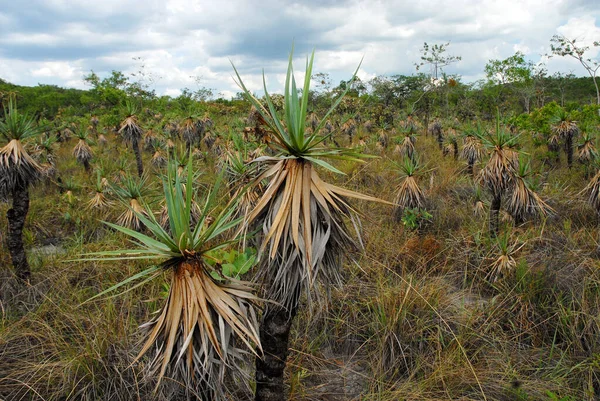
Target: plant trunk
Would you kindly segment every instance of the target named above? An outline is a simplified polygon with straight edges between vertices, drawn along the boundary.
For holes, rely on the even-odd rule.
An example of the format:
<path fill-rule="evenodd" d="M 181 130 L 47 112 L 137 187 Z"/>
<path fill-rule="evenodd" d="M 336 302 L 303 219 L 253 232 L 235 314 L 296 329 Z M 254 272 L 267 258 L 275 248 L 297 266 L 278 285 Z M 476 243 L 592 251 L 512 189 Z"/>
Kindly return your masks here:
<path fill-rule="evenodd" d="M 17 277 L 23 281 L 28 282 L 31 274 L 30 267 L 27 261 L 23 243 L 22 234 L 29 207 L 29 196 L 27 187 L 18 186 L 13 190 L 12 197 L 12 208 L 8 210 L 7 214 L 8 224 L 8 237 L 7 242 L 13 265 Z"/>
<path fill-rule="evenodd" d="M 470 160 L 468 163 L 467 170 L 468 174 L 475 178 L 474 171 L 474 162 L 473 164 Z"/>
<path fill-rule="evenodd" d="M 490 236 L 496 238 L 499 232 L 499 215 L 501 204 L 501 194 L 494 194 L 490 209 L 490 223 L 489 221 Z"/>
<path fill-rule="evenodd" d="M 140 177 L 142 177 L 143 173 L 143 167 L 141 155 L 139 146 L 139 142 L 137 138 L 132 139 L 132 145 L 133 151 L 135 155 L 137 167 L 138 175 Z"/>
<path fill-rule="evenodd" d="M 572 167 L 573 155 L 572 136 L 570 135 L 568 136 L 567 136 L 565 144 L 567 156 L 567 162 L 569 170 Z"/>
<path fill-rule="evenodd" d="M 278 306 L 268 305 L 265 310 L 260 328 L 260 339 L 263 350 L 263 358 L 256 358 L 256 388 L 255 401 L 283 401 L 287 399 L 284 383 L 284 371 L 288 354 L 288 345 L 290 332 L 293 321 L 297 311 L 297 305 L 293 310 L 289 311 L 284 308 Z"/>

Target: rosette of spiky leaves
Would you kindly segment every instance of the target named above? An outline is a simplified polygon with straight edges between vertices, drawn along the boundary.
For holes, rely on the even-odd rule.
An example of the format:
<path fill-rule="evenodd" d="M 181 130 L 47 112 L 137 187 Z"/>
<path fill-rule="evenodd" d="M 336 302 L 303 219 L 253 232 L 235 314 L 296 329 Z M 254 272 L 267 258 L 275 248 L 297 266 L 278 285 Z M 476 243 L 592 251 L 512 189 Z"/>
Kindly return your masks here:
<path fill-rule="evenodd" d="M 181 188 L 184 197 L 187 197 L 188 187 L 190 191 L 195 191 L 195 187 L 189 187 L 186 185 L 187 179 L 185 178 L 188 173 L 187 165 L 191 162 L 189 156 L 185 161 L 187 164 L 183 166 L 180 165 L 177 160 L 172 160 L 167 167 L 167 172 L 163 178 L 163 181 L 171 179 L 174 180 L 177 175 L 182 183 Z M 169 211 L 167 202 L 164 199 L 159 215 L 158 221 L 166 232 L 170 230 L 169 217 Z M 194 196 L 191 206 L 191 217 L 192 225 L 195 225 L 201 216 L 201 208 L 195 200 Z M 194 175 L 191 181 L 193 183 L 199 182 L 200 176 L 203 174 L 198 170 L 192 170 Z"/>
<path fill-rule="evenodd" d="M 151 127 L 151 128 L 146 131 L 144 135 L 143 142 L 144 140 L 144 149 L 149 152 L 154 153 L 154 152 L 159 141 L 159 139 L 156 132 L 156 129 Z"/>
<path fill-rule="evenodd" d="M 112 190 L 122 202 L 126 208 L 117 219 L 117 224 L 137 231 L 141 230 L 143 226 L 142 220 L 138 216 L 147 214 L 146 210 L 143 205 L 143 198 L 145 198 L 149 191 L 147 187 L 148 176 L 144 175 L 139 178 L 135 178 L 128 174 L 121 180 L 120 185 L 113 186 Z"/>
<path fill-rule="evenodd" d="M 578 146 L 578 150 L 577 157 L 579 162 L 585 165 L 589 165 L 592 161 L 596 159 L 598 156 L 597 150 L 595 144 L 595 139 L 593 135 L 589 130 L 585 130 L 582 134 L 581 142 Z"/>
<path fill-rule="evenodd" d="M 405 209 L 420 209 L 424 207 L 425 201 L 425 196 L 418 184 L 417 177 L 423 171 L 418 161 L 406 156 L 401 164 L 393 162 L 400 171 L 402 175 L 402 181 L 396 190 L 396 195 L 394 201 L 396 207 L 394 215 L 397 221 L 401 220 Z"/>
<path fill-rule="evenodd" d="M 131 144 L 135 142 L 139 142 L 143 136 L 143 131 L 139 123 L 137 115 L 139 113 L 139 109 L 134 102 L 128 99 L 125 103 L 125 107 L 126 115 L 125 119 L 121 122 L 118 133 L 122 135 L 123 138 L 126 142 Z"/>
<path fill-rule="evenodd" d="M 573 140 L 579 133 L 579 129 L 576 121 L 573 120 L 570 114 L 564 108 L 560 108 L 554 116 L 550 120 L 551 128 L 551 132 L 564 141 L 564 146 L 567 157 L 568 166 L 571 167 L 573 155 Z"/>
<path fill-rule="evenodd" d="M 405 127 L 400 127 L 400 135 L 396 139 L 397 144 L 394 152 L 402 157 L 406 157 L 411 159 L 415 159 L 415 149 L 416 137 L 413 131 L 409 128 Z"/>
<path fill-rule="evenodd" d="M 62 197 L 68 205 L 72 207 L 76 204 L 78 200 L 75 196 L 75 193 L 79 191 L 81 187 L 74 179 L 73 177 L 67 177 L 61 182 L 60 186 L 62 194 Z"/>
<path fill-rule="evenodd" d="M 121 123 L 118 133 L 121 134 L 126 143 L 130 144 L 134 153 L 136 160 L 136 164 L 139 178 L 143 175 L 143 166 L 139 144 L 143 135 L 143 131 L 139 124 L 139 121 L 136 114 L 140 111 L 139 110 L 135 103 L 127 99 L 126 102 L 126 117 Z"/>
<path fill-rule="evenodd" d="M 476 217 L 482 217 L 485 213 L 485 205 L 482 194 L 481 188 L 478 184 L 475 188 L 475 194 L 474 201 L 473 212 Z"/>
<path fill-rule="evenodd" d="M 443 140 L 443 134 L 442 125 L 440 121 L 436 118 L 433 123 L 432 122 L 428 128 L 428 132 L 437 139 L 440 149 L 442 148 Z"/>
<path fill-rule="evenodd" d="M 232 219 L 235 209 L 235 201 L 230 202 L 224 207 L 217 206 L 220 178 L 202 202 L 201 215 L 194 225 L 192 216 L 193 190 L 183 191 L 183 187 L 192 188 L 194 173 L 190 162 L 187 167 L 186 182 L 182 181 L 176 167 L 168 169 L 168 176 L 163 185 L 168 210 L 169 230 L 163 229 L 147 208 L 137 216 L 146 228 L 148 235 L 139 233 L 122 226 L 106 223 L 112 228 L 129 236 L 134 244 L 132 248 L 83 255 L 88 260 L 147 260 L 157 264 L 133 276 L 97 295 L 101 296 L 131 283 L 135 280 L 143 280 L 136 285 L 142 285 L 159 276 L 166 270 L 170 277 L 169 293 L 164 305 L 154 319 L 142 326 L 146 333 L 144 342 L 136 361 L 146 354 L 150 354 L 147 374 L 157 379 L 157 389 L 164 377 L 168 377 L 183 385 L 189 397 L 194 394 L 205 400 L 222 400 L 227 398 L 226 374 L 244 374 L 240 369 L 242 355 L 259 352 L 261 348 L 257 328 L 257 321 L 253 306 L 258 300 L 249 284 L 235 279 L 224 277 L 221 271 L 212 267 L 213 253 L 237 241 L 224 239 L 228 232 L 240 223 L 240 219 Z"/>
<path fill-rule="evenodd" d="M 474 127 L 470 126 L 465 129 L 463 134 L 464 138 L 463 142 L 463 146 L 460 152 L 460 158 L 466 161 L 468 166 L 468 171 L 472 176 L 474 172 L 474 165 L 484 158 L 485 152 L 484 147 L 480 139 L 484 134 L 482 126 L 478 124 Z"/>
<path fill-rule="evenodd" d="M 520 161 L 518 169 L 514 177 L 514 182 L 508 202 L 507 207 L 508 211 L 512 214 L 517 224 L 525 220 L 530 217 L 544 217 L 553 212 L 553 209 L 535 192 L 531 178 L 531 169 L 529 161 Z"/>
<path fill-rule="evenodd" d="M 11 97 L 4 109 L 4 119 L 0 121 L 0 137 L 5 144 L 0 149 L 0 176 L 2 179 L 0 182 L 0 192 L 6 195 L 11 194 L 16 188 L 25 189 L 37 181 L 43 176 L 44 170 L 42 166 L 28 153 L 25 142 L 38 136 L 44 131 L 43 127 L 37 125 L 34 118 L 26 114 L 20 113 L 17 108 L 16 101 Z"/>
<path fill-rule="evenodd" d="M 185 143 L 188 150 L 193 148 L 197 146 L 200 142 L 202 135 L 204 131 L 203 126 L 199 117 L 196 113 L 190 110 L 187 117 L 182 120 L 179 125 L 179 132 L 181 137 Z"/>
<path fill-rule="evenodd" d="M 82 164 L 87 172 L 91 172 L 91 167 L 90 162 L 93 157 L 93 152 L 90 146 L 89 132 L 87 128 L 83 125 L 79 125 L 74 131 L 75 136 L 79 139 L 73 150 L 73 154 L 78 162 Z"/>
<path fill-rule="evenodd" d="M 416 134 L 418 130 L 419 126 L 416 120 L 414 119 L 413 114 L 413 108 L 408 109 L 408 114 L 406 119 L 403 123 L 403 127 L 409 130 L 414 134 Z"/>
<path fill-rule="evenodd" d="M 593 162 L 595 168 L 597 172 L 590 180 L 586 186 L 581 192 L 581 194 L 586 194 L 587 196 L 588 203 L 595 209 L 598 214 L 600 214 L 600 161 L 597 157 Z"/>
<path fill-rule="evenodd" d="M 129 163 L 126 158 L 121 158 L 116 161 L 115 165 L 115 169 L 113 173 L 113 177 L 114 181 L 121 182 L 129 175 Z"/>
<path fill-rule="evenodd" d="M 36 159 L 43 169 L 45 177 L 53 177 L 56 173 L 55 143 L 57 142 L 57 137 L 47 132 L 39 138 L 32 156 Z"/>
<path fill-rule="evenodd" d="M 107 197 L 108 187 L 106 178 L 103 178 L 101 168 L 96 171 L 96 180 L 94 184 L 94 195 L 88 202 L 86 208 L 90 210 L 103 210 L 107 208 L 113 204 Z"/>
<path fill-rule="evenodd" d="M 307 133 L 307 110 L 314 53 L 307 59 L 305 77 L 302 93 L 307 95 L 300 97 L 293 73 L 292 60 L 293 50 L 290 54 L 284 90 L 284 102 L 283 121 L 279 116 L 266 87 L 266 80 L 263 76 L 266 107 L 247 89 L 236 70 L 239 85 L 247 98 L 256 108 L 272 137 L 271 145 L 280 153 L 275 157 L 262 156 L 254 161 L 261 164 L 262 172 L 253 182 L 257 184 L 265 180 L 269 182 L 263 194 L 246 218 L 246 227 L 255 222 L 261 227 L 264 236 L 260 250 L 265 265 L 261 272 L 268 283 L 268 296 L 290 311 L 295 310 L 301 291 L 306 289 L 310 299 L 310 292 L 316 280 L 321 279 L 326 284 L 339 282 L 339 272 L 342 254 L 355 247 L 355 242 L 349 234 L 343 221 L 343 217 L 350 217 L 356 226 L 355 212 L 346 200 L 350 197 L 367 200 L 376 199 L 326 183 L 318 175 L 316 165 L 337 173 L 342 173 L 323 159 L 335 159 L 358 160 L 361 155 L 345 149 L 329 149 L 323 146 L 323 141 L 330 135 L 319 135 L 329 116 L 341 101 L 346 91 L 337 98 L 311 134 Z"/>
<path fill-rule="evenodd" d="M 239 197 L 238 212 L 240 216 L 247 216 L 258 201 L 264 190 L 264 185 L 260 181 L 252 185 L 259 171 L 256 164 L 251 162 L 251 157 L 244 143 L 240 139 L 242 138 L 233 136 L 234 145 L 234 149 L 226 151 L 222 164 L 222 170 L 226 180 L 230 194 L 234 197 Z"/>
<path fill-rule="evenodd" d="M 350 118 L 344 122 L 341 126 L 340 129 L 342 133 L 348 137 L 350 143 L 352 143 L 352 140 L 357 131 L 357 125 L 356 121 L 352 118 Z"/>
<path fill-rule="evenodd" d="M 524 247 L 525 243 L 519 244 L 519 240 L 517 237 L 512 243 L 510 232 L 506 232 L 496 238 L 496 242 L 497 254 L 492 257 L 492 262 L 488 273 L 485 278 L 493 282 L 494 282 L 510 273 L 516 266 L 516 262 L 515 257 L 517 252 Z"/>
<path fill-rule="evenodd" d="M 388 147 L 389 143 L 389 137 L 387 133 L 383 128 L 379 133 L 378 138 L 377 140 L 380 145 L 382 149 L 386 149 Z"/>
<path fill-rule="evenodd" d="M 162 143 L 157 141 L 153 155 L 151 159 L 151 164 L 156 168 L 161 168 L 165 166 L 167 162 L 167 160 L 164 148 L 166 146 Z"/>
<path fill-rule="evenodd" d="M 458 158 L 459 153 L 458 144 L 458 140 L 455 133 L 451 132 L 450 131 L 444 141 L 444 145 L 443 154 L 445 155 L 452 154 L 454 159 L 457 160 Z"/>
<path fill-rule="evenodd" d="M 518 137 L 512 135 L 501 127 L 499 113 L 496 120 L 494 133 L 486 130 L 473 131 L 474 135 L 480 140 L 489 153 L 489 159 L 479 174 L 479 181 L 489 189 L 493 196 L 501 195 L 513 184 L 515 175 L 518 170 L 519 160 L 519 155 L 516 149 Z"/>

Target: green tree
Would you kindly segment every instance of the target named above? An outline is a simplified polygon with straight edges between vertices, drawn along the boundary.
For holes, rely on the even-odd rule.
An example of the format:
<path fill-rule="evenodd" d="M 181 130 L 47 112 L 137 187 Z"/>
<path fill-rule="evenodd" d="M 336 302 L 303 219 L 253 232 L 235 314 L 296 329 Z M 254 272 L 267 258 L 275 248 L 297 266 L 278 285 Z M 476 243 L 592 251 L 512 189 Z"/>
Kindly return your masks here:
<path fill-rule="evenodd" d="M 557 56 L 565 57 L 566 56 L 571 57 L 579 61 L 592 79 L 596 90 L 597 104 L 600 105 L 600 89 L 597 80 L 597 75 L 600 68 L 600 60 L 594 59 L 585 56 L 586 52 L 590 49 L 590 46 L 585 46 L 576 44 L 576 39 L 570 39 L 561 35 L 554 35 L 551 39 L 551 53 L 548 57 Z M 593 41 L 593 47 L 600 47 L 600 41 Z M 600 113 L 600 108 L 598 112 Z"/>

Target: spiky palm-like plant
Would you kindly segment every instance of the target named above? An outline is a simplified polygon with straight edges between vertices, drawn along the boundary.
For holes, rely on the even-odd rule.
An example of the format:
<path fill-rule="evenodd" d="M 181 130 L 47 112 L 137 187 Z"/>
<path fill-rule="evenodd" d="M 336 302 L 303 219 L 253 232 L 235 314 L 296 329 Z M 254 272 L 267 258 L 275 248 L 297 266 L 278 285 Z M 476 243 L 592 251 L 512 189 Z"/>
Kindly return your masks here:
<path fill-rule="evenodd" d="M 531 174 L 530 162 L 519 161 L 518 171 L 514 174 L 514 180 L 507 206 L 507 210 L 513 215 L 516 225 L 521 224 L 527 217 L 544 217 L 553 212 L 553 209 L 538 195 L 534 189 L 530 178 Z"/>
<path fill-rule="evenodd" d="M 340 282 L 339 271 L 343 254 L 357 246 L 345 226 L 343 218 L 348 217 L 357 225 L 354 210 L 347 201 L 350 197 L 367 200 L 376 199 L 323 182 L 315 168 L 319 166 L 336 173 L 341 172 L 322 158 L 356 160 L 360 155 L 344 149 L 328 149 L 322 145 L 327 136 L 319 135 L 329 116 L 341 101 L 345 92 L 336 100 L 311 134 L 307 134 L 307 107 L 314 53 L 307 59 L 304 84 L 302 90 L 304 96 L 300 97 L 293 74 L 292 51 L 290 55 L 284 90 L 283 120 L 279 116 L 263 79 L 266 107 L 247 89 L 234 66 L 238 83 L 247 98 L 254 106 L 271 134 L 271 146 L 279 153 L 275 156 L 264 156 L 254 160 L 262 167 L 262 173 L 254 180 L 255 185 L 268 179 L 266 189 L 246 218 L 246 226 L 255 223 L 262 229 L 261 262 L 260 276 L 266 285 L 266 297 L 276 303 L 267 303 L 260 328 L 260 337 L 264 352 L 261 358 L 257 358 L 256 373 L 256 400 L 280 400 L 285 398 L 283 376 L 288 350 L 288 339 L 293 319 L 296 314 L 301 293 L 305 292 L 310 300 L 311 291 L 317 281 L 323 282 L 325 287 Z"/>
<path fill-rule="evenodd" d="M 56 174 L 56 165 L 55 144 L 57 140 L 56 136 L 47 133 L 40 137 L 34 151 L 32 155 L 39 163 L 42 167 L 44 171 L 44 175 L 47 177 L 54 177 Z"/>
<path fill-rule="evenodd" d="M 136 212 L 138 218 L 147 229 L 148 235 L 139 233 L 122 226 L 106 223 L 111 227 L 125 234 L 132 240 L 133 248 L 83 255 L 88 260 L 147 260 L 153 262 L 153 266 L 106 290 L 97 296 L 119 288 L 135 280 L 144 280 L 138 286 L 167 272 L 170 277 L 169 293 L 165 303 L 156 317 L 142 326 L 145 332 L 145 340 L 136 361 L 146 354 L 151 354 L 146 373 L 157 380 L 157 389 L 165 376 L 182 385 L 188 397 L 199 397 L 203 400 L 220 400 L 231 399 L 225 381 L 226 375 L 236 373 L 242 375 L 242 355 L 261 350 L 254 304 L 257 299 L 248 283 L 226 277 L 215 266 L 213 253 L 231 243 L 224 236 L 242 220 L 231 219 L 236 210 L 234 202 L 230 202 L 223 208 L 217 206 L 218 192 L 218 182 L 202 202 L 201 213 L 197 222 L 192 218 L 193 190 L 183 191 L 184 187 L 191 188 L 195 174 L 189 162 L 186 172 L 186 183 L 182 179 L 175 166 L 168 169 L 168 175 L 163 184 L 164 194 L 167 206 L 169 230 L 163 229 L 148 208 L 144 208 L 145 213 Z"/>
<path fill-rule="evenodd" d="M 485 153 L 484 148 L 481 142 L 478 138 L 483 135 L 483 128 L 479 125 L 476 127 L 469 127 L 465 130 L 463 146 L 460 152 L 460 157 L 467 162 L 467 170 L 470 176 L 474 176 L 474 165 L 482 159 Z"/>
<path fill-rule="evenodd" d="M 573 139 L 579 134 L 579 129 L 576 121 L 574 121 L 569 113 L 565 109 L 561 108 L 551 120 L 551 132 L 564 141 L 565 152 L 567 155 L 567 163 L 569 168 L 572 168 L 573 154 Z"/>
<path fill-rule="evenodd" d="M 77 143 L 73 149 L 73 154 L 79 163 L 83 165 L 87 173 L 91 173 L 91 167 L 90 162 L 93 157 L 93 152 L 90 146 L 89 133 L 88 129 L 82 125 L 75 128 L 75 135 L 78 139 Z"/>
<path fill-rule="evenodd" d="M 416 151 L 415 149 L 416 137 L 414 132 L 412 129 L 403 127 L 401 130 L 401 135 L 398 137 L 396 137 L 397 144 L 394 152 L 403 157 L 414 159 Z"/>
<path fill-rule="evenodd" d="M 94 186 L 94 195 L 87 204 L 86 208 L 89 210 L 103 210 L 107 208 L 112 205 L 112 202 L 108 199 L 107 194 L 109 186 L 108 182 L 105 177 L 102 177 L 102 172 L 99 168 L 96 172 L 96 180 Z"/>
<path fill-rule="evenodd" d="M 121 186 L 112 186 L 112 191 L 118 196 L 126 208 L 117 219 L 117 224 L 139 232 L 143 227 L 143 222 L 138 216 L 145 215 L 146 211 L 143 205 L 143 199 L 148 193 L 147 182 L 148 176 L 144 175 L 140 178 L 135 178 L 128 174 L 121 180 Z"/>
<path fill-rule="evenodd" d="M 476 185 L 475 190 L 475 194 L 474 201 L 473 212 L 476 217 L 480 217 L 484 216 L 485 210 L 485 203 L 484 203 L 481 191 L 481 187 Z"/>
<path fill-rule="evenodd" d="M 593 135 L 588 131 L 590 130 L 585 130 L 582 134 L 582 142 L 578 146 L 578 150 L 577 155 L 578 161 L 584 165 L 585 171 L 585 178 L 588 179 L 590 172 L 590 166 L 593 162 L 598 156 L 598 153 L 595 144 L 595 139 Z"/>
<path fill-rule="evenodd" d="M 131 146 L 135 156 L 138 176 L 142 177 L 144 169 L 140 150 L 140 145 L 139 143 L 143 135 L 143 131 L 139 124 L 138 118 L 137 117 L 138 109 L 132 101 L 126 100 L 126 111 L 127 115 L 125 119 L 122 121 L 118 132 L 122 135 L 123 139 Z"/>
<path fill-rule="evenodd" d="M 420 172 L 421 168 L 418 161 L 409 157 L 405 157 L 402 164 L 395 164 L 400 169 L 402 176 L 402 181 L 396 191 L 396 196 L 394 202 L 396 206 L 394 214 L 396 222 L 400 222 L 403 216 L 405 209 L 420 209 L 424 207 L 425 201 L 425 197 L 423 191 L 418 185 L 417 176 Z"/>
<path fill-rule="evenodd" d="M 517 265 L 515 258 L 515 255 L 526 243 L 519 244 L 518 238 L 511 242 L 511 237 L 510 232 L 507 232 L 496 238 L 497 252 L 493 257 L 490 269 L 485 278 L 493 282 L 494 282 L 510 273 Z"/>
<path fill-rule="evenodd" d="M 22 239 L 22 234 L 29 207 L 29 187 L 39 181 L 43 175 L 45 169 L 28 153 L 25 141 L 36 137 L 42 133 L 44 129 L 36 125 L 34 118 L 25 114 L 19 113 L 15 100 L 11 97 L 4 109 L 4 119 L 0 121 L 0 138 L 4 144 L 0 149 L 0 198 L 8 198 L 12 200 L 11 208 L 7 211 L 8 227 L 7 243 L 17 277 L 24 281 L 28 281 L 31 274 L 30 267 L 27 260 Z"/>
<path fill-rule="evenodd" d="M 190 112 L 186 118 L 179 124 L 179 132 L 182 138 L 186 145 L 186 149 L 189 150 L 197 146 L 200 142 L 201 136 L 203 132 L 203 128 L 198 116 L 194 113 Z"/>
<path fill-rule="evenodd" d="M 486 164 L 479 173 L 478 179 L 481 185 L 486 186 L 492 195 L 492 200 L 490 208 L 490 236 L 497 236 L 499 228 L 499 215 L 502 197 L 507 191 L 514 184 L 516 172 L 518 171 L 519 159 L 518 153 L 515 148 L 517 143 L 517 137 L 512 135 L 504 130 L 500 124 L 500 118 L 498 112 L 494 133 L 484 131 L 475 134 L 491 154 Z"/>
<path fill-rule="evenodd" d="M 596 211 L 600 216 L 600 161 L 596 158 L 593 162 L 597 172 L 590 180 L 586 186 L 581 192 L 581 194 L 586 194 L 588 202 Z"/>
<path fill-rule="evenodd" d="M 442 125 L 440 121 L 436 118 L 434 122 L 429 126 L 428 131 L 433 136 L 435 137 L 438 143 L 439 149 L 442 150 L 443 148 L 443 144 L 444 138 L 443 134 Z"/>
<path fill-rule="evenodd" d="M 164 151 L 163 148 L 164 145 L 160 143 L 156 143 L 155 150 L 151 159 L 151 164 L 156 168 L 161 168 L 165 166 L 167 162 L 167 159 Z"/>

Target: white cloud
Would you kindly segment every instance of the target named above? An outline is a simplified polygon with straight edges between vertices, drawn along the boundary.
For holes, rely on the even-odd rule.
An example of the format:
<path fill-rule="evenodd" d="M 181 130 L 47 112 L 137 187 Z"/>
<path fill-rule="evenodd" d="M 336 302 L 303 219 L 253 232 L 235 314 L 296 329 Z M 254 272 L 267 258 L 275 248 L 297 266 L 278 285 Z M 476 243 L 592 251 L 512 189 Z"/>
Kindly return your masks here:
<path fill-rule="evenodd" d="M 349 78 L 364 55 L 359 77 L 365 82 L 377 74 L 410 74 L 415 72 L 414 63 L 418 62 L 423 43 L 451 43 L 447 53 L 461 56 L 463 60 L 448 67 L 446 72 L 460 74 L 466 81 L 481 78 L 485 64 L 492 58 L 503 59 L 520 50 L 536 63 L 548 50 L 549 40 L 556 33 L 587 40 L 600 39 L 600 7 L 588 6 L 578 0 L 436 0 L 425 2 L 351 0 L 281 4 L 278 0 L 265 0 L 259 4 L 248 0 L 217 1 L 213 0 L 168 0 L 164 2 L 150 2 L 139 0 L 108 0 L 100 2 L 81 0 L 33 0 L 30 8 L 9 7 L 0 11 L 0 77 L 19 84 L 53 83 L 59 85 L 83 87 L 82 77 L 92 69 L 102 76 L 114 69 L 129 75 L 139 72 L 142 61 L 147 78 L 154 78 L 153 86 L 159 94 L 177 95 L 184 86 L 194 90 L 200 85 L 228 95 L 239 91 L 232 78 L 231 58 L 250 90 L 260 92 L 262 88 L 262 71 L 264 67 L 270 92 L 281 92 L 290 43 L 296 41 L 295 66 L 300 79 L 305 57 L 312 48 L 316 49 L 314 72 L 329 72 L 334 85 Z M 582 72 L 575 61 L 553 58 L 548 63 L 549 69 Z M 198 84 L 194 77 L 203 78 Z"/>

